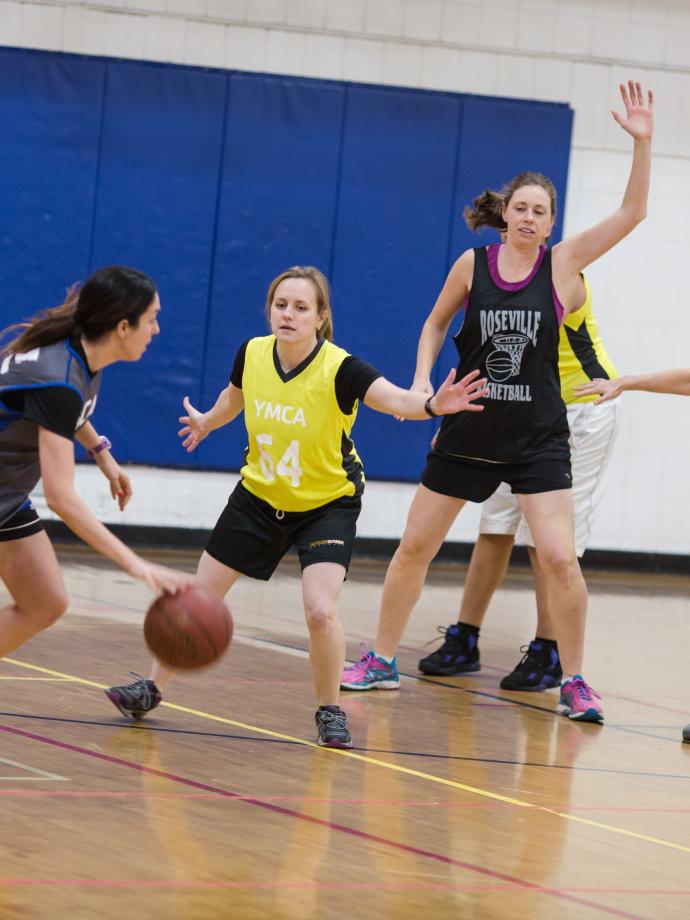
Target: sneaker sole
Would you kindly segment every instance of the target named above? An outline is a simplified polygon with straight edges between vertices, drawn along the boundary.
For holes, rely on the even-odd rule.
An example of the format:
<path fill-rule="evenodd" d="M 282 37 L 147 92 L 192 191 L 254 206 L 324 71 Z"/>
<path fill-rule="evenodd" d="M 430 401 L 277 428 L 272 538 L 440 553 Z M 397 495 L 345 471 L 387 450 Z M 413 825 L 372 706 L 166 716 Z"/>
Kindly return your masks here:
<path fill-rule="evenodd" d="M 420 661 L 418 665 L 418 669 L 420 672 L 430 676 L 451 676 L 459 674 L 474 673 L 478 672 L 482 669 L 479 663 L 473 666 L 457 668 L 445 668 L 423 667 Z"/>
<path fill-rule="evenodd" d="M 604 723 L 604 713 L 598 710 L 590 708 L 581 713 L 572 713 L 571 709 L 566 705 L 559 704 L 556 710 L 559 715 L 567 715 L 571 720 L 583 722 L 600 723 Z"/>
<path fill-rule="evenodd" d="M 321 739 L 317 739 L 317 745 L 321 747 L 337 749 L 347 749 L 352 748 L 352 741 L 346 742 L 342 742 L 338 740 L 334 740 L 329 742 L 322 741 Z"/>
<path fill-rule="evenodd" d="M 542 692 L 553 689 L 560 689 L 560 680 L 554 684 L 533 686 L 507 686 L 502 683 L 499 685 L 501 690 L 512 692 Z"/>
<path fill-rule="evenodd" d="M 376 689 L 391 690 L 400 689 L 400 681 L 387 680 L 389 681 L 379 681 L 363 685 L 343 683 L 340 684 L 340 688 L 345 690 L 360 691 L 366 691 Z"/>
<path fill-rule="evenodd" d="M 132 711 L 127 709 L 121 704 L 119 695 L 109 690 L 105 690 L 104 692 L 106 696 L 111 702 L 124 716 L 137 720 L 141 719 L 148 713 L 144 711 Z"/>

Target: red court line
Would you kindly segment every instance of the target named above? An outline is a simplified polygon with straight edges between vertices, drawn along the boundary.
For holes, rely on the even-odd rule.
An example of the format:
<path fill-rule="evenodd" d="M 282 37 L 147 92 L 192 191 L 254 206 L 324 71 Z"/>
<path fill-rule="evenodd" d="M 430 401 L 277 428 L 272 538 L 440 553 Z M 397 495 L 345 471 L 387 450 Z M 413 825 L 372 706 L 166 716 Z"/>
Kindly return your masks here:
<path fill-rule="evenodd" d="M 203 889 L 336 890 L 384 890 L 397 891 L 404 890 L 460 891 L 484 893 L 497 892 L 523 892 L 553 894 L 554 889 L 528 883 L 516 885 L 408 882 L 395 883 L 389 882 L 345 882 L 229 881 L 218 880 L 202 881 L 131 879 L 64 879 L 48 880 L 0 878 L 0 887 L 126 888 L 169 889 Z M 558 890 L 569 893 L 606 894 L 622 894 L 648 896 L 690 896 L 690 889 L 660 889 L 569 887 Z"/>
<path fill-rule="evenodd" d="M 513 884 L 525 890 L 541 892 L 563 900 L 583 905 L 628 920 L 645 920 L 642 917 L 588 900 L 555 888 L 546 888 L 488 868 L 366 832 L 344 825 L 307 815 L 260 799 L 243 797 L 233 791 L 153 768 L 37 734 L 0 724 L 0 730 L 13 735 L 25 738 L 151 775 L 236 800 L 299 820 L 325 827 L 344 834 L 448 865 L 459 867 L 471 872 Z"/>

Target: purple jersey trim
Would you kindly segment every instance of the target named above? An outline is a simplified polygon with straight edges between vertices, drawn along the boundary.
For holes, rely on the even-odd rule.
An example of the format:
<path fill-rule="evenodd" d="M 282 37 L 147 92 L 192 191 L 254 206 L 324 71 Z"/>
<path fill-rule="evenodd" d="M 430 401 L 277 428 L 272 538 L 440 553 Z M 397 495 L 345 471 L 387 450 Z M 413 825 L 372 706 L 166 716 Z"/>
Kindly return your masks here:
<path fill-rule="evenodd" d="M 541 266 L 546 250 L 546 246 L 540 245 L 539 253 L 530 273 L 526 278 L 516 282 L 507 282 L 501 278 L 498 267 L 498 256 L 502 244 L 489 244 L 487 248 L 487 259 L 490 276 L 495 285 L 501 289 L 509 292 L 518 291 L 526 287 L 533 279 Z M 563 321 L 565 310 L 558 297 L 555 287 L 552 283 L 552 294 L 559 328 Z"/>

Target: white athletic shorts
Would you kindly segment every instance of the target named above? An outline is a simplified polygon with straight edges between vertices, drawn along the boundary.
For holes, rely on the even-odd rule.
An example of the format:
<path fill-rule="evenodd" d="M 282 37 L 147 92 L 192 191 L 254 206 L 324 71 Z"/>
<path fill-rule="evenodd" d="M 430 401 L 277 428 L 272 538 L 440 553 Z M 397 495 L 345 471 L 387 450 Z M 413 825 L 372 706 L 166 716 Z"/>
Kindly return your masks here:
<path fill-rule="evenodd" d="M 575 539 L 577 555 L 582 557 L 590 538 L 595 516 L 603 491 L 604 474 L 617 431 L 618 401 L 611 401 L 598 405 L 591 403 L 573 403 L 566 407 L 570 431 L 570 437 L 575 525 Z M 511 492 L 509 485 L 503 483 L 491 497 L 483 504 L 479 529 L 480 534 L 505 534 L 514 535 L 517 543 L 534 546 L 533 538 L 520 510 L 517 496 Z"/>

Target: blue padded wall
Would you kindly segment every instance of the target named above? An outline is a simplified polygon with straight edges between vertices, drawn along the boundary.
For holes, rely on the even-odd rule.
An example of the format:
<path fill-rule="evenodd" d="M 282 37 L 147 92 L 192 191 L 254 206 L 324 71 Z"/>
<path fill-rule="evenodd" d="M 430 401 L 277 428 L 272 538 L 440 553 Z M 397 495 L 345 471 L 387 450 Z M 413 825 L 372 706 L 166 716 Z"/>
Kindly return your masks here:
<path fill-rule="evenodd" d="M 61 301 L 66 286 L 104 264 L 127 263 L 149 272 L 160 285 L 162 332 L 138 364 L 107 369 L 95 424 L 110 436 L 122 461 L 235 470 L 241 466 L 245 435 L 241 420 L 210 438 L 190 457 L 180 448 L 176 433 L 184 394 L 206 409 L 226 384 L 237 348 L 247 337 L 266 333 L 262 304 L 269 281 L 292 263 L 317 264 L 332 279 L 336 343 L 376 365 L 395 384 L 410 385 L 420 328 L 453 261 L 463 249 L 483 241 L 466 230 L 461 211 L 485 186 L 499 187 L 524 168 L 543 171 L 552 177 L 564 203 L 573 112 L 566 105 L 531 102 L 8 49 L 0 49 L 0 116 L 4 128 L 0 156 L 1 326 Z M 432 423 L 400 423 L 362 408 L 354 435 L 369 478 L 415 481 L 423 466 Z M 436 382 L 457 362 L 453 346 L 446 344 L 436 368 Z"/>
<path fill-rule="evenodd" d="M 345 89 L 343 85 L 238 74 L 231 79 L 220 195 L 212 300 L 208 320 L 209 335 L 204 360 L 202 403 L 205 408 L 213 404 L 219 391 L 227 384 L 236 350 L 247 338 L 268 333 L 264 310 L 264 297 L 271 279 L 293 264 L 314 264 L 327 273 L 331 258 Z M 203 443 L 198 451 L 198 463 L 216 468 L 238 468 L 246 441 L 244 426 L 239 421 Z"/>
<path fill-rule="evenodd" d="M 42 308 L 63 302 L 66 286 L 88 273 L 96 180 L 105 65 L 100 62 L 59 55 L 33 54 L 11 49 L 0 49 L 0 122 L 2 129 L 0 148 L 0 260 L 2 275 L 0 310 L 2 326 L 28 316 Z"/>
<path fill-rule="evenodd" d="M 115 263 L 133 265 L 149 273 L 159 285 L 161 304 L 160 331 L 138 366 L 116 365 L 106 371 L 96 424 L 108 433 L 122 459 L 152 464 L 192 462 L 178 444 L 176 420 L 182 410 L 182 395 L 198 401 L 208 307 L 226 87 L 224 75 L 142 64 L 122 63 L 109 69 L 106 88 L 92 261 L 94 267 Z"/>
<path fill-rule="evenodd" d="M 404 388 L 410 385 L 415 366 L 416 340 L 438 284 L 445 272 L 451 197 L 460 106 L 459 97 L 402 90 L 352 87 L 349 93 L 332 273 L 334 292 L 334 327 L 338 343 L 376 366 L 388 378 Z M 431 422 L 401 422 L 362 407 L 354 435 L 368 477 L 415 479 L 419 474 L 432 432 Z"/>

